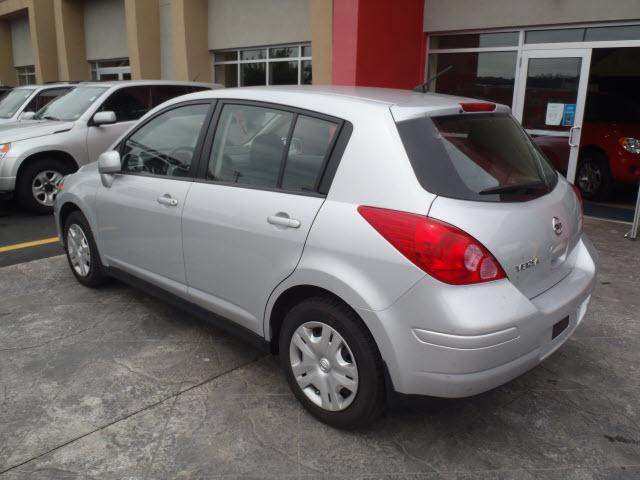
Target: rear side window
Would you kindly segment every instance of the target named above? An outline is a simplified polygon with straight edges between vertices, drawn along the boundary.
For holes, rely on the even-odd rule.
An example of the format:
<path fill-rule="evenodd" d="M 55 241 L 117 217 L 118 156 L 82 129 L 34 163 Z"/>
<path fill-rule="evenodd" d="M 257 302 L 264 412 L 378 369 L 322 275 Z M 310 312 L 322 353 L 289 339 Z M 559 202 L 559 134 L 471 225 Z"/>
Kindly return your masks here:
<path fill-rule="evenodd" d="M 303 191 L 315 191 L 324 165 L 337 131 L 337 124 L 321 119 L 300 115 L 297 118 L 286 161 L 282 181 L 282 188 L 286 190 Z"/>
<path fill-rule="evenodd" d="M 466 114 L 417 118 L 397 123 L 398 130 L 416 175 L 423 188 L 434 194 L 457 199 L 480 201 L 524 201 L 546 194 L 554 187 L 557 180 L 556 173 L 519 124 L 509 114 L 493 113 L 489 114 Z"/>

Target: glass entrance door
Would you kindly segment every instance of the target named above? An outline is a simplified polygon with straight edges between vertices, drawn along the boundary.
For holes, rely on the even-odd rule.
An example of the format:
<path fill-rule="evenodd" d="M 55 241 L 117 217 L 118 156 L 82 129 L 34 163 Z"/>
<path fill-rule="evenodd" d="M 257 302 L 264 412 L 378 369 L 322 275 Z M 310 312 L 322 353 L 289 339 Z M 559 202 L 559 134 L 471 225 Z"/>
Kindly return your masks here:
<path fill-rule="evenodd" d="M 524 50 L 522 54 L 517 89 L 514 106 L 514 114 L 534 140 L 541 148 L 560 172 L 564 173 L 569 181 L 574 182 L 578 157 L 582 125 L 589 73 L 591 54 L 591 49 L 568 49 L 566 50 Z"/>

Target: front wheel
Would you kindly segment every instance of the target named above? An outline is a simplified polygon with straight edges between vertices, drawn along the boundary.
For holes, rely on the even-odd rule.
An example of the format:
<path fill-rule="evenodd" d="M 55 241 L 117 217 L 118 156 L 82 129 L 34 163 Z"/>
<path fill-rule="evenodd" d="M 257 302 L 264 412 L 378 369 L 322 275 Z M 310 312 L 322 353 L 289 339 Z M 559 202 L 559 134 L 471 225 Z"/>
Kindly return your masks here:
<path fill-rule="evenodd" d="M 40 159 L 26 166 L 18 178 L 17 191 L 17 196 L 20 203 L 23 207 L 35 213 L 42 214 L 49 214 L 53 212 L 53 206 L 59 190 L 59 186 L 64 176 L 73 171 L 64 163 L 56 159 Z"/>
<path fill-rule="evenodd" d="M 280 357 L 289 385 L 298 399 L 309 412 L 322 421 L 337 428 L 348 429 L 362 428 L 374 421 L 384 408 L 384 383 L 382 359 L 371 335 L 357 315 L 344 304 L 334 299 L 319 297 L 305 300 L 292 308 L 285 317 L 280 336 Z"/>
<path fill-rule="evenodd" d="M 64 244 L 67 258 L 73 274 L 80 283 L 89 287 L 96 287 L 104 284 L 107 280 L 92 233 L 87 220 L 80 211 L 75 211 L 70 214 L 65 223 L 63 232 L 64 238 Z"/>

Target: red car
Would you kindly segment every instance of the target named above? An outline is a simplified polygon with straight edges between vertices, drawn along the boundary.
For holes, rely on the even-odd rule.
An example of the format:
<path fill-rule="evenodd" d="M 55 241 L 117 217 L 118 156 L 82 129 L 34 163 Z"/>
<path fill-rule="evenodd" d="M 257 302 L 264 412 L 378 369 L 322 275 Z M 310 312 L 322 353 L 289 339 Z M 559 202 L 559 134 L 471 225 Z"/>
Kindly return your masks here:
<path fill-rule="evenodd" d="M 610 95 L 592 93 L 588 96 L 581 137 L 581 144 L 575 182 L 585 199 L 607 198 L 616 181 L 623 183 L 640 183 L 640 105 L 626 98 Z M 539 136 L 533 139 L 559 172 L 566 174 L 568 165 L 569 149 L 566 137 Z"/>

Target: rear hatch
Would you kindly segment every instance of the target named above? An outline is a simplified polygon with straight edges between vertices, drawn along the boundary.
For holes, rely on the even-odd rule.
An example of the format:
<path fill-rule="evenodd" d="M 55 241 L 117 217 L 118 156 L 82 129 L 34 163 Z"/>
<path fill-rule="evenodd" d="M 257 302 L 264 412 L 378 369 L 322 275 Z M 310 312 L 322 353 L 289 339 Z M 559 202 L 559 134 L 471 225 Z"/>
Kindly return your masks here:
<path fill-rule="evenodd" d="M 517 122 L 508 112 L 470 113 L 459 110 L 454 113 L 450 110 L 440 115 L 436 112 L 398 121 L 398 130 L 417 177 L 424 188 L 438 196 L 431 206 L 429 216 L 452 224 L 462 229 L 480 241 L 496 258 L 513 284 L 529 298 L 535 297 L 560 281 L 571 272 L 575 261 L 573 253 L 579 240 L 582 228 L 581 208 L 572 187 L 557 174 Z"/>

